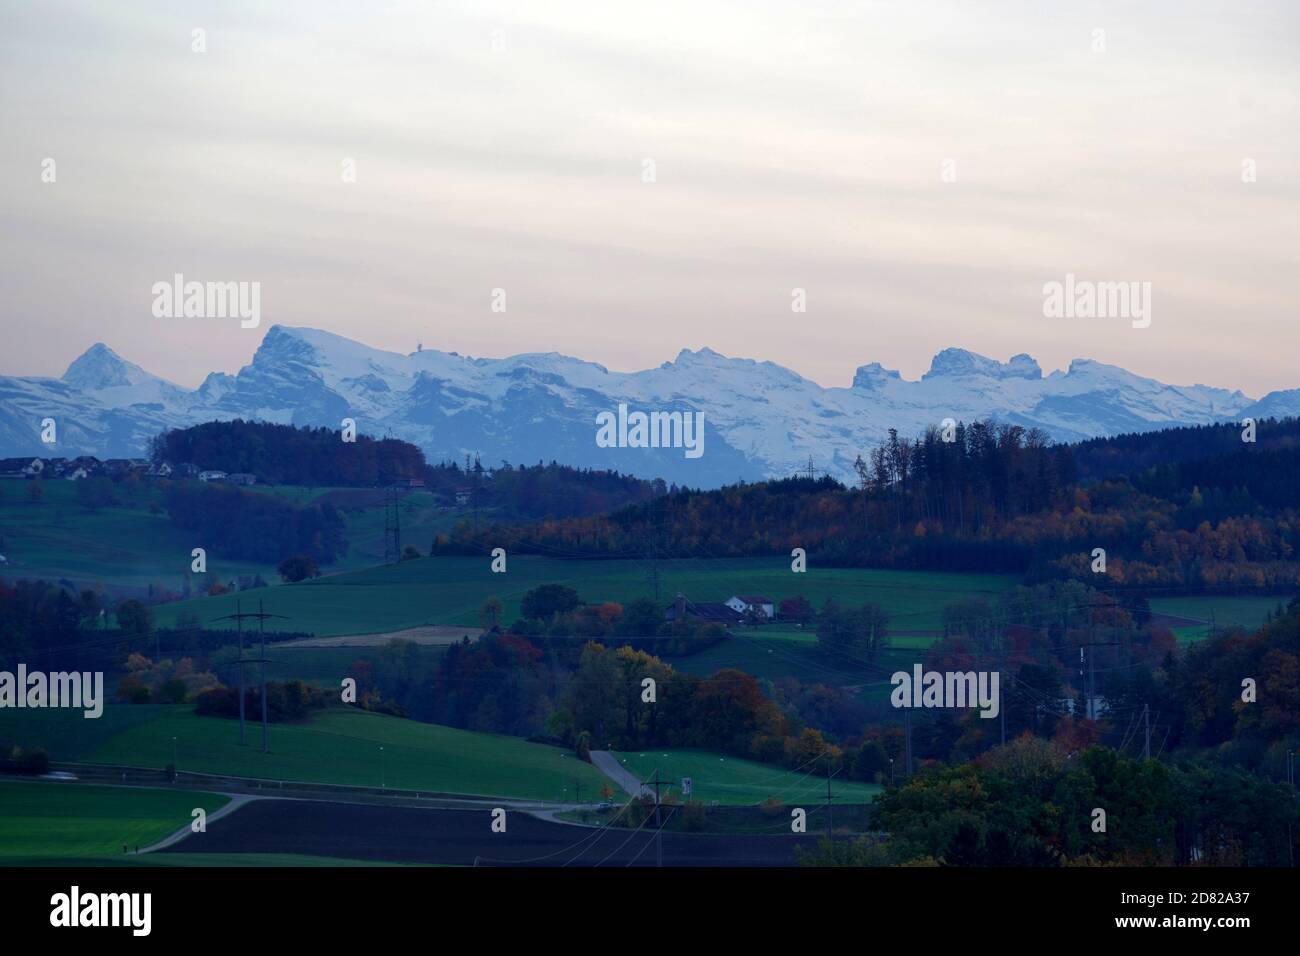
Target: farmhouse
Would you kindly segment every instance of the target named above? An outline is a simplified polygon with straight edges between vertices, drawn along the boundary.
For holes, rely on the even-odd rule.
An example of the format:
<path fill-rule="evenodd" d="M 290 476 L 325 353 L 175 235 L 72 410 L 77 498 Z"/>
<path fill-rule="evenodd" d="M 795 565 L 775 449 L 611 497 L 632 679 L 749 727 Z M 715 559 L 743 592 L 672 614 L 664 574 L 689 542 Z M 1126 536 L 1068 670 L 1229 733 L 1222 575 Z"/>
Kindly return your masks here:
<path fill-rule="evenodd" d="M 45 463 L 41 458 L 24 457 L 0 459 L 0 478 L 31 478 L 40 477 L 45 468 Z"/>
<path fill-rule="evenodd" d="M 667 621 L 680 621 L 690 618 L 729 625 L 742 623 L 744 616 L 726 603 L 704 602 L 691 602 L 679 591 L 673 604 L 667 608 L 665 615 Z"/>
<path fill-rule="evenodd" d="M 775 604 L 769 597 L 752 595 L 750 596 L 733 596 L 726 601 L 726 605 L 734 610 L 742 616 L 748 613 L 757 613 L 768 619 L 775 618 Z"/>

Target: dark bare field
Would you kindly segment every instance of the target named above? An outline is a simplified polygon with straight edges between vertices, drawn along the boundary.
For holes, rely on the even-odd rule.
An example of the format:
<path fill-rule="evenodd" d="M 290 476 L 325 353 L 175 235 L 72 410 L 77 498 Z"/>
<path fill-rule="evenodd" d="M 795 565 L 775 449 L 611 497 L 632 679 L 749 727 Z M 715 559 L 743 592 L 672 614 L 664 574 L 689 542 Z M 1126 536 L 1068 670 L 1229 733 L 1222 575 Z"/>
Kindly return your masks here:
<path fill-rule="evenodd" d="M 296 854 L 388 862 L 463 865 L 606 866 L 653 866 L 657 862 L 652 823 L 638 833 L 628 829 L 601 830 L 542 821 L 519 811 L 507 811 L 507 833 L 492 833 L 490 811 L 382 807 L 314 801 L 259 799 L 211 825 L 206 833 L 192 835 L 162 852 Z M 795 866 L 795 846 L 814 847 L 816 835 L 729 835 L 666 833 L 662 836 L 664 866 Z"/>

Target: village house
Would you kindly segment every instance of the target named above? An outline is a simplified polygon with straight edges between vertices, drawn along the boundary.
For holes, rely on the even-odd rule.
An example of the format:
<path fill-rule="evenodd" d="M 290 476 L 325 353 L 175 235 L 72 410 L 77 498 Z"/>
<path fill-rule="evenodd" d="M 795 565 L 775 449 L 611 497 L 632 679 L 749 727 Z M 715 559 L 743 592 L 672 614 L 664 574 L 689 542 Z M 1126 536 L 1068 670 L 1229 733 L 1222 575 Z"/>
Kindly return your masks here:
<path fill-rule="evenodd" d="M 0 478 L 34 478 L 41 477 L 47 465 L 41 458 L 27 457 L 0 459 Z"/>
<path fill-rule="evenodd" d="M 743 616 L 748 613 L 757 613 L 768 619 L 773 619 L 775 615 L 775 605 L 771 598 L 763 596 L 733 596 L 724 603 Z"/>
<path fill-rule="evenodd" d="M 692 618 L 708 622 L 715 622 L 727 625 L 741 624 L 744 616 L 726 603 L 716 602 L 691 602 L 679 591 L 673 604 L 668 607 L 665 614 L 665 619 L 670 622 L 680 621 Z"/>

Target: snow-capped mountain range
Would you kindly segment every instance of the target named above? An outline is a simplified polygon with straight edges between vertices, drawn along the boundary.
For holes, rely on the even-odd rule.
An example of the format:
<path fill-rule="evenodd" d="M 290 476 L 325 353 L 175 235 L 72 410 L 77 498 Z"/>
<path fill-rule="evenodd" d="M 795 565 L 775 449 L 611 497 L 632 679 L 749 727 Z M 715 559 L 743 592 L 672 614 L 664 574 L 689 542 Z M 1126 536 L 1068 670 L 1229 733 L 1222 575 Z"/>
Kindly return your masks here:
<path fill-rule="evenodd" d="M 402 354 L 379 350 L 329 332 L 275 325 L 268 329 L 251 362 L 235 375 L 211 373 L 198 389 L 184 389 L 127 362 L 102 343 L 90 347 L 59 379 L 0 376 L 0 455 L 131 457 L 145 454 L 149 438 L 166 428 L 236 418 L 337 428 L 350 417 L 364 434 L 395 436 L 420 446 L 431 461 L 461 460 L 466 453 L 480 453 L 485 465 L 547 461 L 623 471 L 700 487 L 790 474 L 805 467 L 811 455 L 816 468 L 848 480 L 855 457 L 880 441 L 892 426 L 909 438 L 949 417 L 963 422 L 986 417 L 1043 429 L 1058 441 L 1234 419 L 1300 414 L 1300 389 L 1273 392 L 1258 401 L 1239 392 L 1204 386 L 1173 386 L 1084 358 L 1046 376 L 1028 354 L 1001 362 L 956 348 L 939 352 L 920 380 L 910 381 L 875 362 L 859 367 L 850 386 L 826 388 L 772 362 L 727 357 L 709 349 L 687 350 L 656 368 L 626 373 L 556 353 L 534 353 L 489 360 L 433 350 Z M 600 447 L 596 442 L 598 412 L 617 412 L 621 402 L 631 411 L 703 411 L 704 454 L 688 459 L 681 448 Z M 41 422 L 48 417 L 58 422 L 57 445 L 41 443 Z"/>

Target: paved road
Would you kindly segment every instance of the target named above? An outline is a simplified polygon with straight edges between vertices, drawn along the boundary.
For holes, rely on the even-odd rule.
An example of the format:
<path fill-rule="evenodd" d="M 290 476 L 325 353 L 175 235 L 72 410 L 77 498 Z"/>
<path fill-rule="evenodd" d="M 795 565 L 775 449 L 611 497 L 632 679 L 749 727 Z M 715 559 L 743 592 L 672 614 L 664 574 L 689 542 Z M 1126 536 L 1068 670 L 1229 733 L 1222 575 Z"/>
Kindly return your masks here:
<path fill-rule="evenodd" d="M 653 791 L 648 787 L 642 785 L 638 777 L 627 770 L 611 752 L 605 751 L 589 751 L 592 764 L 609 778 L 628 794 L 633 796 L 646 795 L 653 797 Z"/>
<path fill-rule="evenodd" d="M 206 817 L 205 825 L 213 823 L 238 810 L 250 801 L 258 798 L 240 794 L 226 794 L 230 797 L 227 803 Z M 148 853 L 162 850 L 179 842 L 189 836 L 192 832 L 193 821 L 162 840 L 141 850 L 137 850 L 138 853 Z"/>

